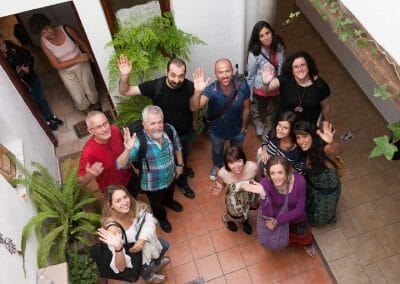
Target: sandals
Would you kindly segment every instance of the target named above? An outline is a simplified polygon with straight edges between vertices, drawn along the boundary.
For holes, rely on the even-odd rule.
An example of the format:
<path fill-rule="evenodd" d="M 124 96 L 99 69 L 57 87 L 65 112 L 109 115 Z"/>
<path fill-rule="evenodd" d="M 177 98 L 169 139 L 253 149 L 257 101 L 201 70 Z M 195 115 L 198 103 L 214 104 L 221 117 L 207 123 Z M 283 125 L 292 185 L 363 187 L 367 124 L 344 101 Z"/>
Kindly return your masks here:
<path fill-rule="evenodd" d="M 315 255 L 316 253 L 314 244 L 309 245 L 311 246 L 305 246 L 304 248 L 308 256 L 311 258 L 315 257 Z"/>

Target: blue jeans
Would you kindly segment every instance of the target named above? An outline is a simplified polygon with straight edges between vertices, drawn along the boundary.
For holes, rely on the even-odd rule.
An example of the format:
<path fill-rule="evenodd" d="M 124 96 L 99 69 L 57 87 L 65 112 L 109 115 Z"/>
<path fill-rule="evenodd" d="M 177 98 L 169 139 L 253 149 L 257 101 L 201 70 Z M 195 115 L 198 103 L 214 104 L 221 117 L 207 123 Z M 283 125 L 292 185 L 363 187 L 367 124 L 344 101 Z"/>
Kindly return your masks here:
<path fill-rule="evenodd" d="M 29 87 L 30 87 L 30 94 L 32 98 L 35 102 L 41 113 L 44 117 L 46 121 L 51 121 L 49 120 L 53 119 L 53 114 L 49 106 L 47 101 L 44 96 L 42 87 L 40 81 L 36 75 L 35 78 L 33 82 Z"/>
<path fill-rule="evenodd" d="M 230 146 L 233 146 L 242 147 L 243 142 L 245 138 L 245 132 L 241 132 L 237 135 L 233 137 L 229 138 L 226 138 L 218 137 L 213 134 L 211 130 L 209 130 L 209 135 L 211 140 L 212 148 L 212 155 L 213 165 L 219 167 L 219 168 L 223 166 L 223 159 L 224 151 L 223 153 L 225 141 L 230 141 Z"/>
<path fill-rule="evenodd" d="M 141 274 L 142 278 L 146 281 L 151 278 L 154 273 L 154 268 L 158 265 L 160 264 L 161 260 L 164 256 L 166 252 L 169 248 L 170 246 L 168 242 L 166 240 L 159 238 L 160 244 L 161 242 L 162 249 L 160 253 L 160 256 L 156 259 L 152 259 L 150 263 L 148 264 L 143 264 L 142 272 Z"/>

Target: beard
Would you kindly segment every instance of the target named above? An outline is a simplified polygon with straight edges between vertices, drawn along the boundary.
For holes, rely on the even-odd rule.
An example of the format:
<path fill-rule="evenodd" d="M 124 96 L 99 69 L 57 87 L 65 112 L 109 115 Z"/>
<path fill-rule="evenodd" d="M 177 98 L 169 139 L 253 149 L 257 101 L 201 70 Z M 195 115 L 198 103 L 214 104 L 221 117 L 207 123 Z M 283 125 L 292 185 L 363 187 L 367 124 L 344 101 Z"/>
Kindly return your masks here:
<path fill-rule="evenodd" d="M 184 81 L 180 81 L 176 82 L 170 81 L 167 77 L 168 84 L 172 89 L 176 89 L 182 86 L 183 82 Z"/>
<path fill-rule="evenodd" d="M 157 140 L 157 139 L 161 139 L 163 135 L 163 131 L 155 131 L 157 132 L 152 132 L 152 138 L 153 138 Z"/>

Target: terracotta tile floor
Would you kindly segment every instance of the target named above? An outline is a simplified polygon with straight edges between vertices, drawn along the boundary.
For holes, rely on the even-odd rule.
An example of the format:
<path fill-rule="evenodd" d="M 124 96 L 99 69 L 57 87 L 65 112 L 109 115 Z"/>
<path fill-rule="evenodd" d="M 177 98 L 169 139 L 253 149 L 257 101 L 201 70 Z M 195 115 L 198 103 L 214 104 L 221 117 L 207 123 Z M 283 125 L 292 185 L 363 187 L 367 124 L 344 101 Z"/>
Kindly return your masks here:
<path fill-rule="evenodd" d="M 272 253 L 265 251 L 258 241 L 255 232 L 255 210 L 251 214 L 251 222 L 254 232 L 250 235 L 245 234 L 240 228 L 238 232 L 231 232 L 224 225 L 221 219 L 221 214 L 224 209 L 224 195 L 214 196 L 207 193 L 211 183 L 208 177 L 208 171 L 211 167 L 211 155 L 210 144 L 207 133 L 195 139 L 188 164 L 195 169 L 196 176 L 188 181 L 196 193 L 196 198 L 192 200 L 186 198 L 177 190 L 174 197 L 183 204 L 185 210 L 179 214 L 168 209 L 168 217 L 174 230 L 168 235 L 158 228 L 159 236 L 170 241 L 171 247 L 168 253 L 172 260 L 170 264 L 161 271 L 169 277 L 167 283 L 186 283 L 201 277 L 208 283 L 326 283 L 333 283 L 319 255 L 312 259 L 308 257 L 303 248 L 288 248 L 281 251 Z M 254 132 L 254 128 L 250 127 L 245 143 L 244 149 L 249 159 L 254 160 L 256 149 L 260 143 Z M 138 199 L 146 200 L 143 194 Z M 145 283 L 142 279 L 137 283 Z"/>

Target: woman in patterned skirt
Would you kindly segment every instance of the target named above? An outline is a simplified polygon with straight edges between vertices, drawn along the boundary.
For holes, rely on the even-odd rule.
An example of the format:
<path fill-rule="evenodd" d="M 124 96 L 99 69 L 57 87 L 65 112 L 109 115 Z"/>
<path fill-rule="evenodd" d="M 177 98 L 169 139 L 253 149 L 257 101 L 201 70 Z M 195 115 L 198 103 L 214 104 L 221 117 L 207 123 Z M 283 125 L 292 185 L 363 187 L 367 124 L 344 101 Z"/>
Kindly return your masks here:
<path fill-rule="evenodd" d="M 341 188 L 341 183 L 336 170 L 335 158 L 341 151 L 339 144 L 333 141 L 334 131 L 331 123 L 323 121 L 321 130 L 316 128 L 312 122 L 300 121 L 295 124 L 294 130 L 297 143 L 302 150 L 304 154 L 307 188 L 307 194 L 306 209 L 310 224 L 315 225 L 329 224 L 336 222 L 336 208 L 339 200 Z"/>

